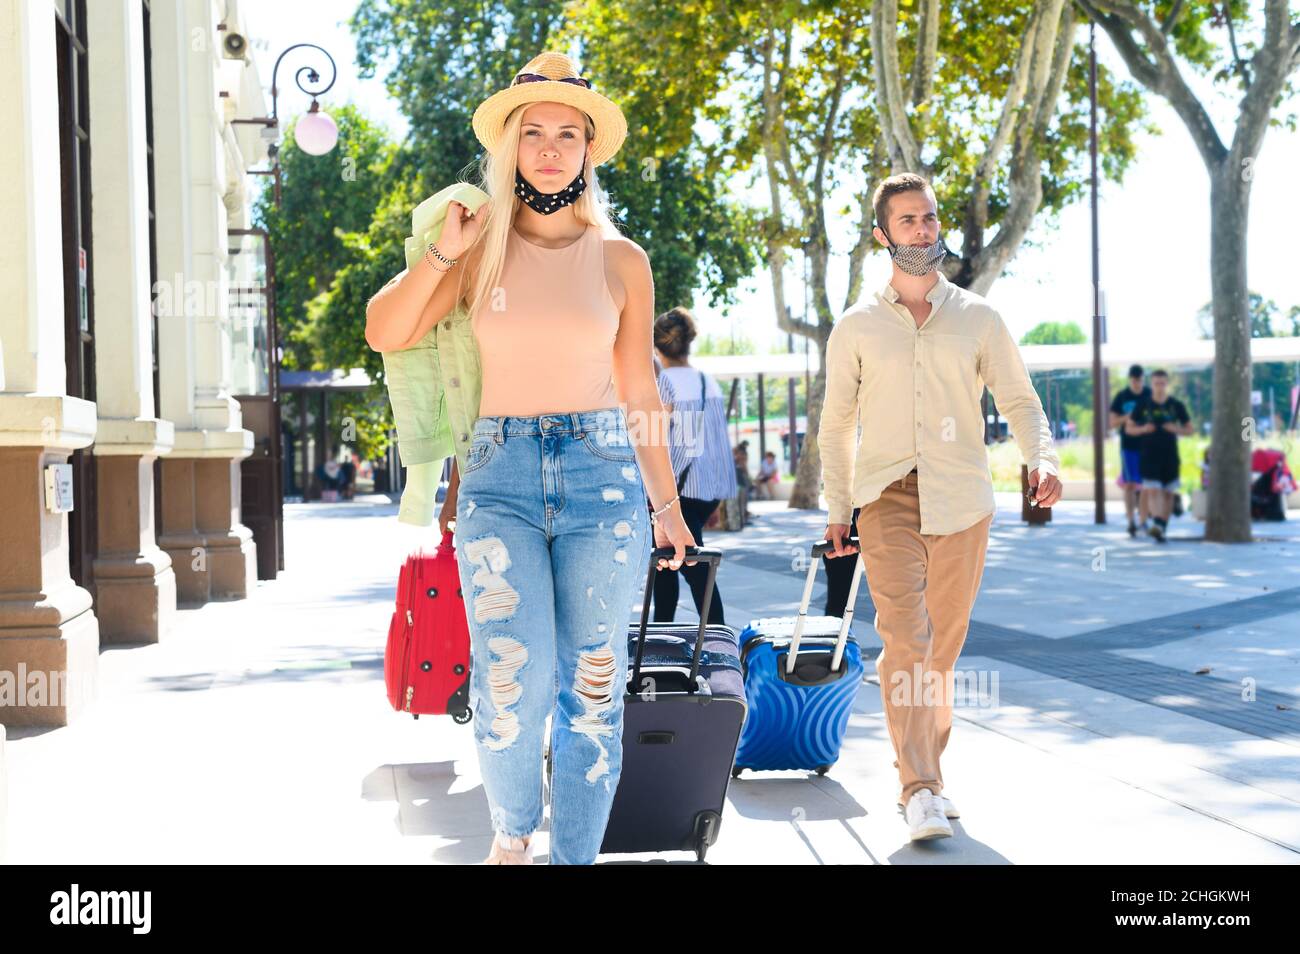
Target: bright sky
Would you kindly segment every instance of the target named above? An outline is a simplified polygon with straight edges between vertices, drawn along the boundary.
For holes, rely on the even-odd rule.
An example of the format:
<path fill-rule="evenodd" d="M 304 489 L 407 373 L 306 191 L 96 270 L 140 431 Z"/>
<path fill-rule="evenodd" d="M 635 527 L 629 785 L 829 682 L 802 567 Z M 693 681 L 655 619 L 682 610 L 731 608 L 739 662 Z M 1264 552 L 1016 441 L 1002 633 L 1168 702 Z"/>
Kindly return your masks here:
<path fill-rule="evenodd" d="M 1209 187 L 1204 166 L 1180 119 L 1159 98 L 1148 97 L 1151 118 L 1163 133 L 1140 138 L 1138 157 L 1121 184 L 1103 182 L 1100 207 L 1101 279 L 1108 307 L 1108 337 L 1112 343 L 1159 349 L 1160 343 L 1197 337 L 1196 311 L 1210 299 Z M 1007 272 L 988 293 L 1016 337 L 1042 321 L 1076 321 L 1088 335 L 1091 321 L 1090 214 L 1087 200 L 1068 208 L 1053 226 L 1040 217 Z M 400 138 L 407 126 L 378 78 L 362 81 L 357 77 L 352 37 L 345 24 L 356 0 L 313 0 L 311 18 L 303 18 L 301 2 L 265 0 L 257 5 L 244 4 L 264 85 L 269 91 L 271 67 L 278 52 L 296 42 L 316 42 L 330 51 L 340 68 L 339 80 L 325 98 L 327 102 L 353 101 Z M 1300 134 L 1270 128 L 1254 171 L 1248 248 L 1250 288 L 1276 301 L 1284 313 L 1300 301 L 1294 261 L 1294 229 L 1300 206 L 1294 171 L 1300 169 Z M 725 315 L 698 301 L 694 310 L 705 334 L 749 336 L 763 348 L 786 337 L 775 329 L 770 283 L 765 268 L 741 285 L 740 302 Z M 298 50 L 281 64 L 281 113 L 286 116 L 301 114 L 310 101 L 292 85 L 293 70 L 312 61 Z M 1203 96 L 1226 144 L 1230 140 L 1236 99 L 1198 83 L 1195 90 Z M 838 308 L 846 282 L 844 264 L 855 222 L 846 222 L 833 240 L 838 254 L 831 277 L 831 302 Z M 872 289 L 889 279 L 889 259 L 883 249 L 867 259 L 865 288 Z M 790 268 L 786 294 L 797 315 L 802 309 L 801 263 Z M 1098 30 L 1098 56 L 1128 77 L 1104 34 Z M 738 183 L 737 194 L 749 194 L 746 184 Z"/>

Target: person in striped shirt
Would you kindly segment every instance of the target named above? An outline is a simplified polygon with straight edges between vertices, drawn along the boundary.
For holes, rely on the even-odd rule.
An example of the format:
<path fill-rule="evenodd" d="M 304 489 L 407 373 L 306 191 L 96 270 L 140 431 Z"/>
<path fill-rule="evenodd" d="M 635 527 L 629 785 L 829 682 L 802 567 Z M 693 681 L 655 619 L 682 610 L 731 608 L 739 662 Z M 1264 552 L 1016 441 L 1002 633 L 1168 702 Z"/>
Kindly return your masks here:
<path fill-rule="evenodd" d="M 690 345 L 697 333 L 692 315 L 680 306 L 660 315 L 654 322 L 654 346 L 662 369 L 658 377 L 659 392 L 669 419 L 669 453 L 678 484 L 682 517 L 699 545 L 703 545 L 703 527 L 723 499 L 733 498 L 737 492 L 736 473 L 726 429 L 725 408 L 722 393 L 716 382 L 689 364 Z M 653 592 L 654 622 L 673 622 L 679 596 L 679 574 L 686 576 L 698 613 L 702 610 L 709 567 L 701 563 L 681 566 L 680 570 L 664 569 L 656 574 Z M 715 584 L 707 621 L 725 625 L 723 602 Z"/>

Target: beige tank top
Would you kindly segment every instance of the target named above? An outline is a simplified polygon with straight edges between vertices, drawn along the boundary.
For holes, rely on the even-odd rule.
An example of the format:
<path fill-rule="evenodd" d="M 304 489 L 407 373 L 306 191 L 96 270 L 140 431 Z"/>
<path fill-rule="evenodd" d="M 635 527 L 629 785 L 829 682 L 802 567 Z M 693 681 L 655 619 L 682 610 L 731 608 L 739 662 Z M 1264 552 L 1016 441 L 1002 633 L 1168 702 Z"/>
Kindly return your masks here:
<path fill-rule="evenodd" d="M 482 365 L 481 416 L 524 416 L 592 410 L 619 405 L 612 379 L 613 347 L 619 325 L 619 310 L 606 284 L 603 237 L 600 228 L 592 224 L 576 242 L 562 248 L 549 248 L 530 243 L 511 227 L 500 284 L 471 318 Z"/>

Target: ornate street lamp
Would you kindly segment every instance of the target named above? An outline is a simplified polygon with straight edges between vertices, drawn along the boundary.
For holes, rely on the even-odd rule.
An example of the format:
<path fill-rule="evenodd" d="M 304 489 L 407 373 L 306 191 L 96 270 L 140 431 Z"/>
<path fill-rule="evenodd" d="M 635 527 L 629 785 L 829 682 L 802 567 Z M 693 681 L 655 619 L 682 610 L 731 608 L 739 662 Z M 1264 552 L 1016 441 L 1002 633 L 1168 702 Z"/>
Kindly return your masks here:
<path fill-rule="evenodd" d="M 257 491 L 243 497 L 242 519 L 252 529 L 257 546 L 259 579 L 272 579 L 284 568 L 283 517 L 282 409 L 279 386 L 279 363 L 281 355 L 276 324 L 274 296 L 275 276 L 270 236 L 265 228 L 229 229 L 231 258 L 244 253 L 252 256 L 252 272 L 247 281 L 232 287 L 232 302 L 250 316 L 249 330 L 235 346 L 240 366 L 248 372 L 241 393 L 235 395 L 245 409 L 245 426 L 254 431 L 256 452 L 241 462 L 242 480 Z M 275 61 L 271 82 L 272 108 L 270 117 L 236 118 L 231 122 L 263 126 L 263 136 L 273 141 L 268 144 L 269 169 L 248 169 L 248 174 L 274 176 L 273 200 L 278 208 L 281 200 L 281 168 L 279 160 L 278 70 L 287 53 L 305 46 L 317 51 L 329 61 L 330 81 L 322 86 L 320 73 L 310 65 L 299 68 L 293 76 L 299 90 L 311 97 L 311 106 L 294 127 L 296 143 L 303 152 L 321 156 L 333 150 L 339 137 L 336 122 L 321 108 L 317 99 L 333 86 L 338 73 L 331 55 L 317 44 L 299 43 L 286 48 Z M 240 54 L 244 40 L 242 34 L 229 33 L 225 41 L 227 50 Z M 254 239 L 259 246 L 245 246 L 246 237 Z"/>
<path fill-rule="evenodd" d="M 272 111 L 270 117 L 236 118 L 231 123 L 262 125 L 269 131 L 278 129 L 278 88 L 276 79 L 281 62 L 288 53 L 300 47 L 308 47 L 319 51 L 329 62 L 331 77 L 327 84 L 316 88 L 321 81 L 321 75 L 312 66 L 302 66 L 294 74 L 294 82 L 302 92 L 313 98 L 308 111 L 298 122 L 295 128 L 296 143 L 303 152 L 312 155 L 324 155 L 333 149 L 338 140 L 338 128 L 332 117 L 321 109 L 316 97 L 323 95 L 333 86 L 337 78 L 337 70 L 334 60 L 324 48 L 312 43 L 297 43 L 285 49 L 276 59 L 272 74 Z M 264 170 L 248 170 L 249 174 L 274 175 L 274 200 L 277 207 L 280 203 L 281 187 L 278 141 L 267 146 L 271 167 Z"/>

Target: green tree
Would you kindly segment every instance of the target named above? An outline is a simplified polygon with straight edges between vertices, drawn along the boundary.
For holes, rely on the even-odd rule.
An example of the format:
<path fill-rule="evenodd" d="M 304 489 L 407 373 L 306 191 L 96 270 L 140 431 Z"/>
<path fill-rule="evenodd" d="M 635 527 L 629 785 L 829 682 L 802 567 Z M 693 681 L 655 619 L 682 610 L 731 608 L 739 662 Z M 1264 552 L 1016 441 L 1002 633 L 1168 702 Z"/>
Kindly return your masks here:
<path fill-rule="evenodd" d="M 357 39 L 357 61 L 363 76 L 385 68 L 385 83 L 409 120 L 408 154 L 424 195 L 450 182 L 473 177 L 481 151 L 470 121 L 478 104 L 509 83 L 524 64 L 540 52 L 582 44 L 583 38 L 563 33 L 568 3 L 546 0 L 361 0 L 350 22 Z M 664 151 L 653 116 L 642 113 L 637 102 L 628 102 L 596 56 L 579 57 L 594 87 L 622 105 L 630 133 L 620 153 L 598 171 L 624 233 L 646 250 L 654 271 L 658 311 L 691 302 L 696 288 L 704 287 L 713 305 L 734 301 L 733 287 L 755 267 L 754 224 L 744 209 L 726 201 L 724 170 L 707 166 L 688 150 Z"/>
<path fill-rule="evenodd" d="M 358 260 L 356 234 L 365 234 L 392 194 L 401 152 L 382 127 L 373 122 L 353 103 L 330 107 L 340 131 L 335 150 L 318 157 L 297 149 L 290 126 L 280 153 L 282 184 L 280 205 L 275 204 L 272 190 L 264 189 L 255 207 L 255 220 L 267 229 L 275 261 L 276 320 L 282 368 L 290 370 L 320 370 L 361 367 L 370 373 L 373 385 L 366 393 L 332 394 L 327 434 L 356 448 L 363 457 L 376 459 L 388 448 L 389 410 L 379 373 L 381 365 L 364 340 L 364 302 L 339 296 L 339 278 L 354 272 Z"/>
<path fill-rule="evenodd" d="M 1031 372 L 1031 380 L 1039 393 L 1045 409 L 1054 421 L 1074 420 L 1083 434 L 1083 410 L 1090 426 L 1092 418 L 1091 403 L 1092 375 L 1086 371 L 1046 371 Z M 1024 334 L 1020 340 L 1020 345 L 1057 345 L 1086 343 L 1086 336 L 1076 322 L 1041 322 Z"/>
<path fill-rule="evenodd" d="M 410 230 L 410 211 L 424 196 L 413 191 L 418 187 L 410 180 L 397 182 L 376 209 L 366 229 L 339 234 L 347 251 L 347 264 L 337 271 L 329 288 L 310 304 L 310 322 L 322 367 L 364 367 L 374 385 L 364 397 L 348 397 L 339 405 L 356 419 L 358 442 L 374 457 L 387 448 L 391 414 L 385 387 L 382 356 L 364 342 L 366 306 L 375 291 L 406 266 L 402 239 Z"/>
<path fill-rule="evenodd" d="M 1038 214 L 1053 215 L 1083 195 L 1087 182 L 1083 161 L 1089 150 L 1088 48 L 1081 42 L 1074 5 L 1066 0 L 991 3 L 980 0 L 872 0 L 871 52 L 875 80 L 874 101 L 892 172 L 917 171 L 938 182 L 942 221 L 960 229 L 960 253 L 943 264 L 947 276 L 957 284 L 985 294 L 1020 248 Z M 1099 149 L 1103 175 L 1119 181 L 1135 154 L 1134 133 L 1144 126 L 1142 100 L 1136 86 L 1117 82 L 1104 65 L 1098 65 Z"/>
<path fill-rule="evenodd" d="M 1049 345 L 1086 343 L 1086 336 L 1082 330 L 1076 322 L 1041 322 L 1023 335 L 1020 341 L 1020 345 Z"/>
<path fill-rule="evenodd" d="M 309 156 L 294 147 L 290 129 L 281 156 L 283 184 L 281 205 L 277 208 L 266 193 L 257 214 L 269 231 L 277 262 L 277 315 L 285 369 L 365 368 L 374 384 L 368 393 L 337 395 L 331 400 L 331 430 L 372 458 L 386 450 L 391 423 L 381 357 L 364 342 L 365 307 L 373 293 L 404 267 L 403 241 L 413 206 L 450 181 L 470 178 L 481 149 L 472 131 L 471 118 L 477 103 L 508 82 L 523 63 L 548 45 L 564 11 L 560 3 L 436 3 L 425 0 L 362 0 L 351 21 L 363 74 L 386 66 L 386 84 L 409 121 L 410 133 L 398 145 L 350 104 L 332 110 L 341 129 L 338 147 L 325 157 Z M 633 238 L 646 247 L 655 265 L 660 301 L 689 303 L 695 286 L 702 282 L 714 304 L 727 302 L 738 278 L 753 270 L 752 227 L 741 211 L 719 201 L 710 180 L 676 158 L 653 169 L 659 187 L 639 187 L 641 175 L 601 169 Z M 510 39 L 503 47 L 494 42 L 501 35 Z"/>
<path fill-rule="evenodd" d="M 893 170 L 927 172 L 936 183 L 943 220 L 965 231 L 962 252 L 948 277 L 984 292 L 1021 243 L 1036 213 L 1058 211 L 1079 195 L 1086 144 L 1086 74 L 1080 69 L 1072 9 L 1061 0 L 1032 4 L 967 0 L 943 5 L 927 0 L 899 9 L 897 3 L 776 2 L 580 0 L 571 17 L 603 69 L 635 101 L 647 101 L 659 110 L 658 130 L 668 149 L 683 148 L 700 120 L 710 126 L 709 162 L 755 176 L 767 197 L 761 231 L 779 329 L 811 339 L 825 368 L 825 347 L 836 312 L 826 287 L 831 255 L 846 254 L 849 278 L 843 309 L 861 296 L 862 266 L 873 244 L 870 198 L 876 179 Z M 1107 175 L 1118 176 L 1132 157 L 1132 134 L 1142 110 L 1135 89 L 1115 82 L 1102 69 L 1101 94 L 1106 117 L 1101 147 Z M 825 377 L 819 370 L 808 396 L 808 428 L 791 507 L 818 507 L 821 459 L 816 439 Z M 810 275 L 812 315 L 805 322 L 786 311 L 786 262 L 795 251 L 805 257 Z M 832 217 L 851 221 L 850 247 L 832 248 Z"/>
<path fill-rule="evenodd" d="M 1260 408 L 1251 407 L 1251 416 L 1261 413 L 1267 414 L 1271 396 L 1273 406 L 1281 420 L 1280 424 L 1284 427 L 1289 423 L 1290 397 L 1291 389 L 1297 381 L 1296 367 L 1294 363 L 1280 362 L 1251 362 L 1251 389 L 1260 393 L 1262 404 Z M 1300 306 L 1293 306 L 1288 313 L 1284 326 L 1279 307 L 1272 299 L 1266 299 L 1259 293 L 1250 290 L 1248 294 L 1251 338 L 1290 337 L 1300 333 Z M 1208 302 L 1196 313 L 1201 339 L 1211 339 L 1214 331 L 1213 304 Z M 1205 373 L 1204 394 L 1212 393 L 1213 375 L 1207 369 Z"/>
<path fill-rule="evenodd" d="M 1273 322 L 1279 311 L 1278 305 L 1272 299 L 1264 299 L 1262 295 L 1249 290 L 1247 311 L 1250 322 L 1250 338 L 1260 338 L 1286 336 L 1281 332 L 1275 332 Z M 1213 303 L 1209 302 L 1202 306 L 1196 315 L 1200 339 L 1213 339 L 1215 329 Z M 1292 330 L 1288 333 L 1296 335 L 1295 320 L 1297 309 L 1293 308 L 1291 314 Z"/>
<path fill-rule="evenodd" d="M 276 312 L 279 340 L 284 350 L 281 366 L 287 369 L 321 369 L 321 331 L 308 312 L 310 303 L 329 289 L 337 271 L 351 261 L 352 252 L 345 242 L 344 233 L 367 230 L 379 204 L 392 187 L 394 161 L 398 151 L 384 129 L 370 121 L 354 104 L 330 107 L 340 130 L 336 148 L 324 156 L 309 155 L 296 147 L 291 126 L 280 153 L 282 176 L 281 203 L 276 206 L 271 188 L 264 190 L 255 206 L 254 217 L 268 231 L 275 260 Z M 350 358 L 342 367 L 359 366 L 360 362 Z"/>
<path fill-rule="evenodd" d="M 1200 155 L 1209 179 L 1212 309 L 1216 346 L 1206 540 L 1241 543 L 1251 539 L 1248 485 L 1250 447 L 1241 422 L 1251 415 L 1250 304 L 1246 251 L 1248 217 L 1253 168 L 1270 124 L 1295 124 L 1295 115 L 1273 115 L 1293 91 L 1293 78 L 1300 65 L 1300 27 L 1286 0 L 1264 0 L 1262 19 L 1246 0 L 1219 3 L 1173 0 L 1078 0 L 1079 5 L 1108 35 L 1134 78 L 1150 91 L 1164 98 L 1183 122 Z M 1226 143 L 1202 100 L 1192 90 L 1183 71 L 1192 71 L 1240 93 L 1230 139 Z"/>
<path fill-rule="evenodd" d="M 706 334 L 699 337 L 692 347 L 692 353 L 697 356 L 714 356 L 747 355 L 757 354 L 757 350 L 753 341 L 748 336 L 742 335 L 738 337 L 733 335 L 724 337 Z"/>

